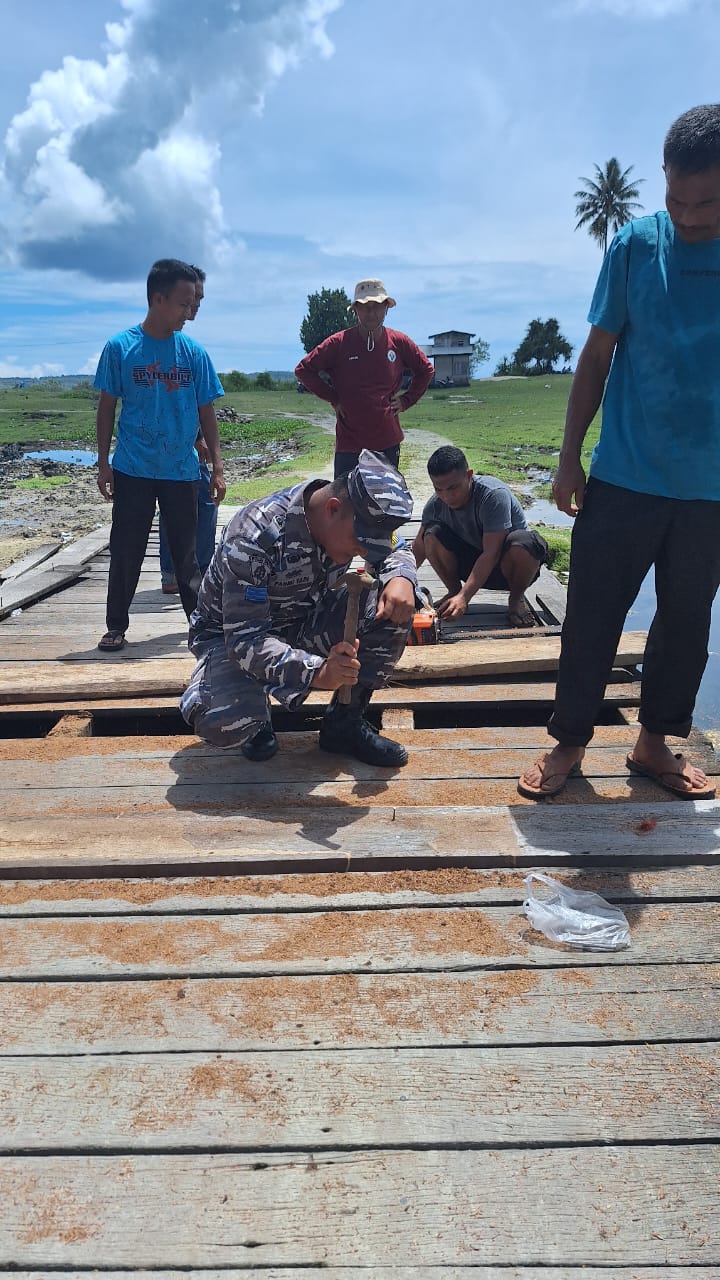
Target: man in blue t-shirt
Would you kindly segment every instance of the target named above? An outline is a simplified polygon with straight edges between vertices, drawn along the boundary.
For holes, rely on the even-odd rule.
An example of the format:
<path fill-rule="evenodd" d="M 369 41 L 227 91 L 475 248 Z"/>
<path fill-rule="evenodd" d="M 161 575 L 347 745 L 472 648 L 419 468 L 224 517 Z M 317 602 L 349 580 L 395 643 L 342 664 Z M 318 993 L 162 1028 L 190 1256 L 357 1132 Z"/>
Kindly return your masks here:
<path fill-rule="evenodd" d="M 466 455 L 455 446 L 442 446 L 431 455 L 427 468 L 435 493 L 423 509 L 421 525 L 412 547 L 418 567 L 427 559 L 447 589 L 447 593 L 437 604 L 439 616 L 447 620 L 462 617 L 472 597 L 482 588 L 508 592 L 508 610 L 510 625 L 516 627 L 534 626 L 535 621 L 524 592 L 537 577 L 548 556 L 547 542 L 538 534 L 529 529 L 520 503 L 503 482 L 491 476 L 476 476 L 468 466 Z"/>
<path fill-rule="evenodd" d="M 569 588 L 555 703 L 548 730 L 559 744 L 529 769 L 518 784 L 521 794 L 537 799 L 556 794 L 579 767 L 601 705 L 625 618 L 647 573 L 654 565 L 657 605 L 643 660 L 639 737 L 626 762 L 630 772 L 650 777 L 678 798 L 699 799 L 716 794 L 704 773 L 667 747 L 665 736 L 689 736 L 696 695 L 706 664 L 712 605 L 720 579 L 720 105 L 694 107 L 672 124 L 665 141 L 666 210 L 628 223 L 615 237 L 603 265 L 589 312 L 591 331 L 579 359 L 568 404 L 564 438 L 553 492 L 558 508 L 577 517 L 573 533 Z M 580 459 L 582 441 L 602 401 L 602 427 L 587 483 Z"/>
<path fill-rule="evenodd" d="M 102 351 L 94 384 L 100 395 L 97 412 L 98 488 L 113 505 L 105 633 L 97 646 L 106 652 L 122 649 L 129 620 L 129 608 L 136 590 L 157 501 L 165 526 L 183 608 L 189 618 L 195 607 L 200 577 L 195 551 L 199 470 L 195 441 L 199 424 L 212 461 L 211 494 L 218 503 L 226 494 L 214 402 L 224 392 L 205 350 L 180 332 L 194 310 L 196 273 L 190 265 L 170 258 L 155 262 L 147 281 L 148 312 L 143 322 L 111 338 Z M 114 454 L 110 465 L 109 456 L 118 399 L 121 403 Z"/>
<path fill-rule="evenodd" d="M 203 576 L 214 554 L 217 523 L 218 507 L 210 492 L 211 473 L 208 465 L 209 453 L 199 430 L 195 444 L 198 453 L 200 477 L 199 482 L 196 539 L 196 553 L 201 577 Z M 159 553 L 162 593 L 177 596 L 178 586 L 162 519 L 159 520 Z M 195 291 L 195 303 L 189 319 L 194 322 L 204 297 L 205 270 L 194 264 L 190 264 L 196 276 Z"/>

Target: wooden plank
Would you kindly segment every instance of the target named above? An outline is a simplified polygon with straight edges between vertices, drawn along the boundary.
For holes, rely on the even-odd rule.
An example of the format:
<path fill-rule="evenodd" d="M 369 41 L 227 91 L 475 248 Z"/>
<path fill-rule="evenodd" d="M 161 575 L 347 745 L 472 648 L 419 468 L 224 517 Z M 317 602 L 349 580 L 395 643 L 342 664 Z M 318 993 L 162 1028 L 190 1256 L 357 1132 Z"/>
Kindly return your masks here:
<path fill-rule="evenodd" d="M 131 788 L 108 795 L 106 789 L 85 793 L 81 798 L 58 791 L 3 798 L 4 822 L 0 830 L 0 875 L 13 878 L 24 871 L 37 879 L 50 874 L 186 874 L 282 872 L 449 868 L 455 866 L 533 867 L 572 864 L 606 866 L 712 864 L 720 858 L 717 800 L 690 804 L 672 800 L 598 805 L 518 805 L 512 809 L 466 805 L 460 822 L 457 809 L 395 805 L 351 806 L 327 802 L 272 813 L 278 806 L 269 802 L 265 811 L 244 809 L 242 799 L 227 798 L 225 810 L 199 789 L 180 808 Z M 112 817 L 112 840 L 97 820 L 102 811 Z"/>
<path fill-rule="evenodd" d="M 514 639 L 479 641 L 459 641 L 450 645 L 407 647 L 394 670 L 393 680 L 420 680 L 557 670 L 560 651 L 560 637 L 556 635 L 544 635 L 539 629 Z M 618 647 L 616 661 L 621 666 L 635 665 L 643 660 L 646 632 L 622 634 Z"/>
<path fill-rule="evenodd" d="M 720 1263 L 716 1173 L 720 1152 L 716 1146 L 655 1145 L 644 1147 L 514 1150 L 353 1151 L 338 1153 L 250 1153 L 73 1157 L 2 1157 L 0 1167 L 4 1209 L 0 1235 L 0 1264 L 93 1265 L 106 1262 L 152 1267 L 249 1262 L 257 1266 L 364 1263 L 393 1267 L 399 1264 L 517 1264 L 531 1259 L 539 1264 L 688 1265 Z M 529 1189 L 522 1197 L 522 1227 L 507 1207 L 517 1201 L 519 1186 Z M 552 1210 L 545 1196 L 530 1193 L 538 1187 L 552 1188 Z"/>
<path fill-rule="evenodd" d="M 60 738 L 64 740 L 88 737 L 92 736 L 92 715 L 84 712 L 73 712 L 62 715 L 47 735 L 49 739 Z"/>
<path fill-rule="evenodd" d="M 151 668 L 138 667 L 126 650 L 116 655 L 103 655 L 103 663 L 74 663 L 70 669 L 51 663 L 14 663 L 11 672 L 0 666 L 0 702 L 33 701 L 41 687 L 45 698 L 94 697 L 122 693 L 126 696 L 139 693 L 143 695 L 181 693 L 194 667 L 193 658 L 183 661 L 154 662 Z M 556 670 L 559 654 L 559 636 L 488 642 L 460 642 L 456 644 L 406 648 L 395 669 L 394 681 L 413 681 Z M 617 660 L 620 665 L 642 661 L 645 633 L 629 633 L 621 638 Z"/>
<path fill-rule="evenodd" d="M 43 746 L 39 740 L 26 736 L 0 738 L 0 760 L 21 760 L 40 756 L 57 759 L 66 752 L 75 756 L 122 753 L 133 754 L 141 753 L 147 758 L 168 758 L 181 749 L 186 754 L 205 758 L 212 755 L 218 762 L 227 759 L 227 751 L 203 742 L 190 732 L 182 735 L 170 732 L 159 718 L 157 732 L 141 734 L 122 732 L 122 721 L 118 720 L 118 734 L 104 737 L 101 743 L 75 743 L 62 747 L 52 744 Z M 551 744 L 544 723 L 508 725 L 472 725 L 448 728 L 416 729 L 398 729 L 396 737 L 420 756 L 451 750 L 471 752 L 476 755 L 497 750 L 531 752 L 547 749 Z M 637 739 L 637 725 L 617 724 L 597 725 L 591 747 L 599 757 L 601 749 L 627 750 Z M 712 765 L 715 754 L 711 739 L 700 730 L 692 730 L 688 740 L 668 738 L 668 743 L 674 751 L 683 748 Z M 279 733 L 285 753 L 294 756 L 305 753 L 316 745 L 315 731 L 305 729 Z M 90 714 L 74 705 L 67 714 L 78 716 Z M 25 709 L 26 719 L 31 714 Z"/>
<path fill-rule="evenodd" d="M 553 705 L 555 689 L 554 681 L 529 682 L 517 681 L 478 683 L 471 685 L 445 684 L 392 687 L 377 691 L 373 696 L 373 708 L 395 705 L 418 708 L 442 705 L 453 706 L 492 707 L 540 704 L 545 708 Z M 88 695 L 77 688 L 61 696 L 31 702 L 27 692 L 22 695 L 24 700 L 15 700 L 9 690 L 6 703 L 0 695 L 0 715 L 60 711 L 86 705 L 95 711 L 104 708 L 127 710 L 157 707 L 178 709 L 177 694 L 151 695 L 130 691 L 121 696 L 111 693 L 106 695 L 93 688 Z M 604 703 L 606 708 L 636 707 L 640 701 L 640 684 L 625 673 L 622 679 L 615 672 L 613 683 L 606 688 Z M 317 713 L 317 709 L 329 702 L 331 694 L 318 691 L 310 694 L 296 714 Z M 128 641 L 126 656 L 131 658 L 135 652 L 134 642 Z M 115 660 L 108 655 L 98 655 L 103 664 Z M 138 687 L 144 681 L 138 677 Z"/>
<path fill-rule="evenodd" d="M 184 911 L 203 913 L 257 909 L 289 911 L 323 907 L 338 908 L 456 903 L 468 905 L 523 904 L 525 871 L 454 866 L 435 870 L 406 869 L 395 871 L 293 873 L 256 876 L 243 873 L 225 876 L 195 876 L 96 879 L 0 880 L 0 916 L 109 915 L 170 913 Z M 720 900 L 720 865 L 684 866 L 679 869 L 610 869 L 606 865 L 600 868 L 548 867 L 548 874 L 574 888 L 592 890 L 620 905 L 654 901 Z"/>
<path fill-rule="evenodd" d="M 524 970 L 332 975 L 111 980 L 0 983 L 0 1015 L 4 1057 L 27 1055 L 247 1051 L 459 1045 L 483 1047 L 716 1040 L 720 1021 L 720 965 L 660 965 L 656 964 Z"/>
<path fill-rule="evenodd" d="M 34 546 L 26 555 L 12 563 L 0 572 L 0 581 L 6 582 L 17 578 L 45 561 L 63 546 L 63 542 L 57 541 L 40 543 Z"/>
<path fill-rule="evenodd" d="M 21 578 L 5 583 L 0 583 L 0 618 L 4 618 L 17 609 L 25 608 L 41 598 L 60 589 L 80 577 L 83 571 L 81 566 L 60 567 L 24 574 Z"/>
<path fill-rule="evenodd" d="M 354 1266 L 329 1267 L 322 1263 L 318 1267 L 302 1264 L 302 1280 L 460 1280 L 465 1271 L 453 1265 L 396 1267 Z M 467 1280 L 579 1280 L 578 1267 L 504 1267 L 499 1273 L 496 1267 L 479 1266 L 467 1272 Z M 181 1273 L 189 1280 L 298 1280 L 298 1268 L 274 1267 L 264 1273 L 251 1266 L 223 1270 L 183 1268 Z M 663 1266 L 660 1278 L 657 1268 L 634 1267 L 627 1280 L 720 1280 L 720 1267 L 694 1266 L 690 1278 L 686 1267 Z M 121 1272 L 102 1270 L 102 1280 L 148 1280 L 148 1273 L 130 1268 Z M 618 1280 L 617 1267 L 593 1267 L 587 1274 L 588 1280 Z M 12 1269 L 13 1280 L 49 1280 L 46 1272 Z M 87 1280 L 87 1272 L 62 1269 L 63 1280 Z M 164 1269 L 163 1280 L 171 1274 Z"/>
<path fill-rule="evenodd" d="M 453 1265 L 396 1267 L 354 1266 L 329 1267 L 322 1263 L 318 1267 L 302 1264 L 302 1280 L 461 1280 L 464 1271 Z M 467 1280 L 579 1280 L 578 1267 L 503 1267 L 499 1273 L 496 1267 L 479 1266 L 468 1272 Z M 298 1268 L 273 1267 L 264 1274 L 252 1266 L 220 1270 L 183 1268 L 181 1273 L 189 1280 L 298 1280 Z M 662 1266 L 661 1280 L 720 1280 L 720 1267 L 693 1266 L 691 1279 L 686 1267 Z M 130 1268 L 121 1272 L 102 1270 L 102 1280 L 148 1280 L 148 1273 Z M 593 1266 L 587 1280 L 618 1280 L 617 1267 Z M 634 1266 L 627 1280 L 660 1280 L 657 1269 Z M 46 1272 L 18 1270 L 13 1267 L 13 1280 L 49 1280 Z M 87 1272 L 62 1269 L 63 1280 L 87 1280 Z M 170 1275 L 165 1268 L 163 1280 Z"/>
<path fill-rule="evenodd" d="M 381 807 L 393 823 L 400 808 L 442 810 L 458 826 L 457 809 L 512 807 L 521 838 L 524 824 L 523 810 L 533 811 L 537 802 L 518 796 L 516 777 L 441 779 L 397 775 L 356 778 L 352 775 L 336 780 L 319 780 L 307 783 L 287 781 L 279 772 L 274 782 L 203 782 L 183 780 L 183 763 L 179 760 L 178 777 L 169 788 L 164 778 L 119 787 L 108 778 L 101 786 L 12 788 L 9 784 L 1 794 L 5 821 L 35 816 L 39 822 L 52 815 L 65 817 L 109 814 L 125 820 L 131 814 L 157 815 L 172 807 L 207 814 L 233 813 L 240 824 L 246 816 L 273 817 L 276 823 L 283 823 L 282 840 L 287 826 L 299 820 L 302 827 L 328 831 L 328 823 L 311 817 L 311 810 L 332 810 L 332 835 L 352 823 L 364 811 Z M 643 808 L 632 816 L 635 824 L 646 822 L 649 807 L 683 804 L 686 809 L 714 801 L 680 802 L 649 779 L 626 775 L 592 778 L 574 777 L 560 795 L 544 802 L 542 807 L 556 811 L 577 806 L 627 805 L 629 801 Z M 554 837 L 554 857 L 562 856 L 562 824 L 557 824 Z M 588 811 L 577 819 L 585 828 L 584 849 L 591 847 L 592 837 L 587 831 Z M 467 833 L 462 849 L 466 850 L 473 833 Z M 486 852 L 479 842 L 474 849 L 479 855 Z M 535 818 L 528 818 L 529 830 L 534 830 Z"/>
<path fill-rule="evenodd" d="M 504 968 L 511 965 L 572 967 L 606 965 L 631 966 L 642 963 L 720 963 L 720 902 L 666 905 L 647 904 L 623 907 L 631 930 L 631 947 L 617 952 L 585 951 L 552 943 L 534 930 L 518 907 L 399 907 L 380 910 L 330 910 L 284 914 L 263 912 L 187 917 L 182 915 L 105 918 L 5 919 L 0 946 L 0 975 L 3 979 L 172 975 L 209 976 L 218 971 L 231 976 L 364 971 L 419 972 Z"/>
<path fill-rule="evenodd" d="M 394 730 L 402 730 L 406 731 L 414 729 L 414 712 L 409 708 L 395 708 L 391 707 L 386 709 L 382 712 L 381 721 L 381 725 L 383 732 Z"/>
<path fill-rule="evenodd" d="M 71 543 L 66 543 L 55 558 L 55 563 L 62 566 L 69 565 L 84 565 L 109 546 L 111 526 L 107 524 L 94 530 Z"/>
<path fill-rule="evenodd" d="M 302 1265 L 302 1280 L 460 1280 L 466 1271 L 455 1266 L 409 1267 L 342 1266 L 338 1268 L 328 1267 L 324 1263 L 317 1267 Z M 467 1280 L 579 1280 L 578 1267 L 504 1267 L 499 1273 L 497 1268 L 479 1266 L 467 1272 Z M 230 1270 L 197 1269 L 183 1267 L 182 1274 L 189 1280 L 298 1280 L 298 1268 L 274 1267 L 263 1274 L 253 1267 L 234 1267 Z M 627 1280 L 720 1280 L 720 1268 L 694 1265 L 691 1278 L 686 1267 L 663 1266 L 660 1279 L 657 1268 L 634 1267 Z M 102 1270 L 102 1280 L 148 1280 L 148 1272 L 126 1269 L 121 1272 Z M 608 1268 L 592 1266 L 586 1280 L 619 1280 L 616 1266 Z M 13 1280 L 48 1280 L 47 1273 L 12 1269 Z M 63 1280 L 87 1280 L 87 1271 L 73 1271 L 63 1268 Z M 163 1280 L 171 1274 L 165 1268 Z"/>
<path fill-rule="evenodd" d="M 389 787 L 422 779 L 429 784 L 446 780 L 454 787 L 468 780 L 516 780 L 531 760 L 526 750 L 517 748 L 454 748 L 413 747 L 413 730 L 394 730 L 394 736 L 409 745 L 409 758 L 402 770 L 391 771 L 344 756 L 331 756 L 318 748 L 316 733 L 278 734 L 282 752 L 268 762 L 249 762 L 238 752 L 225 752 L 190 741 L 188 745 L 162 750 L 144 738 L 122 739 L 103 738 L 96 754 L 93 741 L 85 744 L 91 750 L 80 752 L 75 741 L 62 737 L 60 741 L 31 740 L 23 744 L 27 755 L 0 756 L 0 793 L 7 790 L 57 787 L 66 790 L 101 787 L 204 785 L 221 795 L 225 787 L 288 787 L 350 781 L 385 781 Z M 582 780 L 589 786 L 596 780 L 619 779 L 627 786 L 638 775 L 631 775 L 626 766 L 626 758 L 633 737 L 622 746 L 588 747 L 582 764 Z M 711 750 L 702 763 L 711 776 L 720 773 L 720 764 Z"/>
<path fill-rule="evenodd" d="M 524 593 L 533 597 L 543 609 L 547 609 L 556 622 L 565 622 L 565 614 L 568 609 L 568 592 L 552 572 L 543 564 L 537 581 Z"/>
<path fill-rule="evenodd" d="M 315 1151 L 336 1147 L 473 1143 L 485 1146 L 554 1145 L 561 1143 L 720 1140 L 718 1042 L 521 1049 L 440 1048 L 299 1053 L 154 1055 L 0 1059 L 0 1154 L 16 1151 L 135 1150 L 237 1147 L 240 1134 L 243 1149 L 310 1148 Z"/>

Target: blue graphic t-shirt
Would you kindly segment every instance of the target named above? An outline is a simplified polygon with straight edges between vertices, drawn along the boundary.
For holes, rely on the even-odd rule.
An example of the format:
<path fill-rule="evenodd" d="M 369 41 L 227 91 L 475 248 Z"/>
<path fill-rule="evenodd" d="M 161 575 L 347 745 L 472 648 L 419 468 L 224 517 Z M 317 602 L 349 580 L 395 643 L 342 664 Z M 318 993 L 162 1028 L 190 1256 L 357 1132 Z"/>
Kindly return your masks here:
<path fill-rule="evenodd" d="M 146 334 L 140 324 L 111 337 L 102 352 L 94 382 L 94 387 L 122 401 L 116 428 L 117 440 L 111 466 L 128 475 L 147 478 L 192 481 L 199 479 L 199 467 L 195 443 L 198 430 L 198 408 L 225 394 L 211 361 L 201 345 L 179 332 L 166 339 L 155 339 Z"/>
<path fill-rule="evenodd" d="M 619 336 L 603 401 L 601 436 L 593 454 L 590 472 L 599 479 L 638 492 L 687 500 L 720 500 L 720 240 L 686 244 L 677 235 L 666 211 L 630 221 L 615 237 L 602 267 L 588 317 L 592 324 Z"/>

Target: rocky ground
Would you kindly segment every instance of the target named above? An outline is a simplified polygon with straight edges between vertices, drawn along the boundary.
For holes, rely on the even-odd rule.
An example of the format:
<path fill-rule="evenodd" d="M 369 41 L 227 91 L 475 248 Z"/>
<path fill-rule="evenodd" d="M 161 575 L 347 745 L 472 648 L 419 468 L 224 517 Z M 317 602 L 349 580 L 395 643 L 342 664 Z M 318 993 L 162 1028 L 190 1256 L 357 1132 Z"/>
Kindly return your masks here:
<path fill-rule="evenodd" d="M 111 520 L 111 505 L 102 498 L 97 488 L 95 468 L 61 462 L 25 459 L 19 446 L 0 446 L 0 572 L 15 560 L 28 553 L 36 543 L 52 540 L 72 541 Z M 438 446 L 452 442 L 431 433 L 411 429 L 407 431 L 403 451 L 402 466 L 411 490 L 417 498 L 428 497 L 430 490 L 425 464 L 430 453 Z M 292 452 L 286 440 L 280 445 L 269 444 L 264 459 L 256 456 L 251 459 L 239 452 L 240 446 L 229 445 L 225 452 L 225 476 L 228 484 L 236 483 L 281 456 L 286 457 Z M 18 486 L 20 479 L 63 477 L 67 482 L 47 488 L 29 488 Z M 53 443 L 53 450 L 86 450 L 88 445 L 70 443 Z M 333 430 L 332 418 L 322 424 Z M 329 466 L 325 472 L 329 477 L 333 471 Z"/>

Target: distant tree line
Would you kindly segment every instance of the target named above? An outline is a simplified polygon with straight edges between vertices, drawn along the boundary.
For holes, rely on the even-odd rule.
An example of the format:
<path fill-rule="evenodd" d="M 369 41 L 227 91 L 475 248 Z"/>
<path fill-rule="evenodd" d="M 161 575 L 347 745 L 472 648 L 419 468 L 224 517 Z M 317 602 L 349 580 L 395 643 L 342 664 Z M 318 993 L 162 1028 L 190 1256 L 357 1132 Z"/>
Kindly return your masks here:
<path fill-rule="evenodd" d="M 547 376 L 557 371 L 555 367 L 560 360 L 568 362 L 574 349 L 560 331 L 558 320 L 552 317 L 545 321 L 538 319 L 532 320 L 522 341 L 510 358 L 504 356 L 495 369 L 495 376 Z M 569 368 L 566 364 L 561 372 L 569 372 Z"/>
<path fill-rule="evenodd" d="M 226 393 L 260 389 L 269 391 L 275 389 L 276 384 L 269 372 L 261 372 L 252 377 L 236 370 L 225 373 L 219 373 L 218 375 L 223 388 Z"/>

